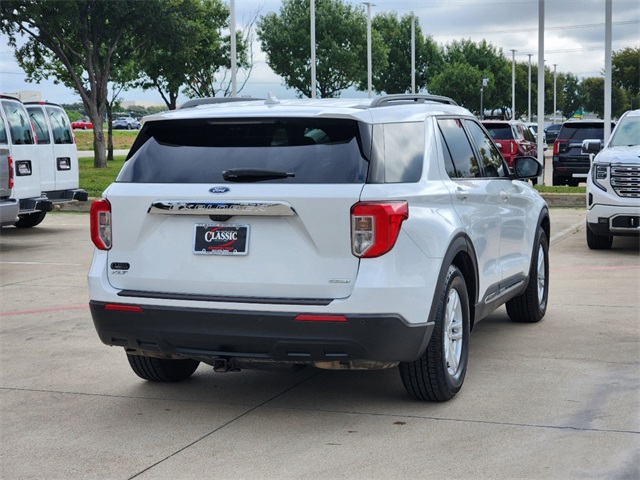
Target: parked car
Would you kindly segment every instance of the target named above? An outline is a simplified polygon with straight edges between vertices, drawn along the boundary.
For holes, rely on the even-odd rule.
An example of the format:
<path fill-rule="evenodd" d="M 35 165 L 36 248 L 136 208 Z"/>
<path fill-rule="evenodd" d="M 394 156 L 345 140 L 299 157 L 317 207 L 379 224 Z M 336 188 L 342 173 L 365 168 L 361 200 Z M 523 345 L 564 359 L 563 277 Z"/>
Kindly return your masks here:
<path fill-rule="evenodd" d="M 620 119 L 604 149 L 600 151 L 601 143 L 599 139 L 588 139 L 583 141 L 583 152 L 594 156 L 587 181 L 587 223 L 586 234 L 587 244 L 590 249 L 611 249 L 614 236 L 638 236 L 640 232 L 640 110 L 627 111 Z"/>
<path fill-rule="evenodd" d="M 534 139 L 536 144 L 538 143 L 538 124 L 533 122 L 525 122 L 525 124 L 530 131 Z M 543 130 L 543 149 L 545 152 L 548 148 L 546 136 L 546 134 Z"/>
<path fill-rule="evenodd" d="M 74 136 L 65 110 L 59 105 L 47 102 L 26 102 L 25 106 L 32 125 L 35 130 L 37 142 L 35 146 L 41 160 L 40 165 L 40 177 L 41 191 L 54 205 L 68 203 L 75 200 L 85 201 L 89 198 L 85 190 L 79 188 L 79 170 L 77 149 Z M 36 226 L 45 218 L 46 212 L 42 211 L 38 214 L 27 217 L 21 217 L 23 226 Z"/>
<path fill-rule="evenodd" d="M 500 146 L 500 150 L 509 167 L 512 168 L 514 159 L 519 156 L 528 156 L 537 157 L 537 142 L 529 128 L 522 121 L 508 121 L 486 120 L 482 123 L 494 140 Z"/>
<path fill-rule="evenodd" d="M 35 131 L 24 105 L 19 99 L 0 94 L 0 149 L 7 149 L 13 165 L 13 187 L 9 197 L 19 202 L 19 219 L 14 225 L 19 228 L 33 226 L 32 222 L 45 214 L 53 208 L 52 202 L 41 191 L 41 163 L 43 162 L 42 153 L 37 147 Z"/>
<path fill-rule="evenodd" d="M 587 139 L 594 139 L 603 142 L 604 136 L 604 120 L 569 120 L 563 124 L 553 147 L 553 167 L 552 182 L 553 186 L 562 185 L 577 186 L 581 182 L 586 182 L 590 166 L 589 155 L 582 151 L 582 142 Z M 611 128 L 616 127 L 613 122 Z"/>
<path fill-rule="evenodd" d="M 562 123 L 554 123 L 549 125 L 544 129 L 544 131 L 546 136 L 546 140 L 548 144 L 553 144 L 557 138 L 559 132 L 562 127 Z"/>
<path fill-rule="evenodd" d="M 125 129 L 129 130 L 134 129 L 141 129 L 141 123 L 136 119 L 132 117 L 120 117 L 113 120 L 112 125 L 112 129 Z"/>
<path fill-rule="evenodd" d="M 78 120 L 71 123 L 71 128 L 74 129 L 81 129 L 85 130 L 89 129 L 93 129 L 93 125 L 92 122 L 87 119 L 80 119 L 82 120 Z"/>
<path fill-rule="evenodd" d="M 13 161 L 9 154 L 9 149 L 5 148 L 0 148 L 0 227 L 12 225 L 18 220 L 19 204 L 15 198 L 11 198 L 14 180 Z M 2 128 L 0 131 L 0 143 L 6 136 L 6 131 Z M 0 126 L 3 126 L 0 120 Z"/>
<path fill-rule="evenodd" d="M 502 304 L 515 322 L 538 322 L 546 313 L 548 294 L 548 256 L 550 224 L 547 204 L 529 184 L 518 179 L 537 177 L 542 169 L 534 157 L 516 157 L 511 174 L 491 137 L 471 113 L 446 97 L 423 95 L 393 95 L 374 99 L 276 100 L 211 104 L 148 116 L 116 180 L 92 206 L 89 221 L 95 255 L 88 275 L 91 315 L 102 343 L 124 347 L 131 369 L 144 380 L 165 382 L 185 380 L 204 362 L 219 372 L 274 365 L 311 366 L 329 369 L 398 368 L 407 393 L 419 400 L 449 401 L 461 389 L 467 369 L 470 329 Z"/>

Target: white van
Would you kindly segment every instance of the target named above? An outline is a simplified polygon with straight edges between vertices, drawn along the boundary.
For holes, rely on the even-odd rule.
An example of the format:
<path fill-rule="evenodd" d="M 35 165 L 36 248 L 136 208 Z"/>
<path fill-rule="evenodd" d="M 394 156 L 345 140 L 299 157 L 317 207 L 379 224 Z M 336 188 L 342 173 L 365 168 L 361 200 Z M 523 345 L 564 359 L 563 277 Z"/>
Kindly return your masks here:
<path fill-rule="evenodd" d="M 15 223 L 15 227 L 26 228 L 34 226 L 41 222 L 47 212 L 52 210 L 52 203 L 46 195 L 42 193 L 40 172 L 41 154 L 36 147 L 35 134 L 25 107 L 18 99 L 0 94 L 0 148 L 8 148 L 14 170 L 14 183 L 11 197 L 19 201 L 19 220 Z"/>
<path fill-rule="evenodd" d="M 53 204 L 65 203 L 74 200 L 86 201 L 88 197 L 86 192 L 79 188 L 79 178 L 78 155 L 74 137 L 67 114 L 60 105 L 44 102 L 27 102 L 25 105 L 32 125 L 36 134 L 36 148 L 42 161 L 40 165 L 40 172 L 41 190 Z"/>

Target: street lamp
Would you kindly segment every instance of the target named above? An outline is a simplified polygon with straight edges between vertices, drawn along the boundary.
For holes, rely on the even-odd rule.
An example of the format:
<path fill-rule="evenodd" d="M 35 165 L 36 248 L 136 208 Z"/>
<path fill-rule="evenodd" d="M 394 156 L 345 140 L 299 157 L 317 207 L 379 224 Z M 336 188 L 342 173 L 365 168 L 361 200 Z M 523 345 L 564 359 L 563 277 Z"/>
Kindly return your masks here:
<path fill-rule="evenodd" d="M 488 78 L 484 78 L 482 79 L 481 90 L 480 109 L 480 119 L 483 120 L 484 118 L 483 96 L 483 91 L 484 89 L 488 84 L 489 79 Z"/>
<path fill-rule="evenodd" d="M 314 99 L 316 98 L 316 48 L 315 15 L 315 0 L 310 0 L 310 35 L 311 39 L 310 43 L 311 51 L 311 98 Z"/>
<path fill-rule="evenodd" d="M 371 7 L 375 5 L 370 2 L 363 2 L 363 4 L 367 6 L 367 85 L 368 97 L 371 98 L 372 96 L 372 45 L 371 18 Z"/>
<path fill-rule="evenodd" d="M 416 94 L 416 71 L 415 64 L 416 60 L 415 49 L 415 17 L 413 13 L 411 13 L 411 86 L 412 84 L 411 90 L 412 94 Z"/>
<path fill-rule="evenodd" d="M 557 109 L 556 104 L 556 89 L 557 79 L 556 70 L 557 64 L 553 64 L 554 70 L 554 87 L 553 108 L 553 123 L 556 123 L 556 113 Z"/>
<path fill-rule="evenodd" d="M 516 49 L 511 49 L 512 55 L 512 96 L 511 117 L 513 119 L 515 119 L 515 55 Z"/>
<path fill-rule="evenodd" d="M 528 70 L 528 103 L 527 118 L 527 122 L 531 122 L 531 71 L 532 67 L 531 66 L 531 62 L 532 54 L 528 54 L 529 59 Z"/>
<path fill-rule="evenodd" d="M 230 0 L 230 27 L 231 71 L 231 96 L 236 98 L 237 94 L 237 80 L 236 69 L 237 65 L 236 52 L 236 32 L 235 9 L 235 0 Z"/>

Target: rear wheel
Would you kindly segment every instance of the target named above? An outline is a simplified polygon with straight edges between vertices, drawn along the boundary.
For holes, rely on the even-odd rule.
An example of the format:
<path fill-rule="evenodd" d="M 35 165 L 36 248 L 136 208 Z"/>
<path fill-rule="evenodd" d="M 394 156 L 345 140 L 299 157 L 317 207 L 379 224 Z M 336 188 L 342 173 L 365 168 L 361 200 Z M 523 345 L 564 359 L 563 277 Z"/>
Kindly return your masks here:
<path fill-rule="evenodd" d="M 462 387 L 466 371 L 468 358 L 468 343 L 470 320 L 469 300 L 464 277 L 457 267 L 450 266 L 446 276 L 445 285 L 438 302 L 434 329 L 425 353 L 414 362 L 404 362 L 400 364 L 401 379 L 408 393 L 417 400 L 446 401 L 454 397 Z"/>
<path fill-rule="evenodd" d="M 127 354 L 128 361 L 132 369 L 140 378 L 151 381 L 160 382 L 178 382 L 189 378 L 195 371 L 199 365 L 198 361 L 190 359 L 166 359 Z"/>
<path fill-rule="evenodd" d="M 41 212 L 36 212 L 28 214 L 19 215 L 18 221 L 14 225 L 15 227 L 20 228 L 29 228 L 34 227 L 41 223 L 44 219 L 46 215 L 46 211 L 39 211 Z"/>
<path fill-rule="evenodd" d="M 600 250 L 611 249 L 612 245 L 613 238 L 612 236 L 600 235 L 596 234 L 590 229 L 587 223 L 586 230 L 586 234 L 587 244 L 590 249 L 596 250 Z"/>
<path fill-rule="evenodd" d="M 548 283 L 549 273 L 548 250 L 548 241 L 544 231 L 540 227 L 538 232 L 529 274 L 529 281 L 526 289 L 523 293 L 507 302 L 506 305 L 507 312 L 511 320 L 516 322 L 533 323 L 540 321 L 545 315 L 547 306 L 549 285 Z"/>

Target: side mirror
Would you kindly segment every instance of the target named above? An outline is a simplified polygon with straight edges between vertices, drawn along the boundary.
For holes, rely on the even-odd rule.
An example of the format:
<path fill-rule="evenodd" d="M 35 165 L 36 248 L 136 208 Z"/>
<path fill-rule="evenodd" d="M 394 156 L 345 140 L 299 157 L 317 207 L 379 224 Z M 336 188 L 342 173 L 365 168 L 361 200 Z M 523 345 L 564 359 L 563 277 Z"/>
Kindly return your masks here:
<path fill-rule="evenodd" d="M 603 142 L 598 139 L 587 139 L 582 142 L 582 153 L 587 154 L 597 154 L 602 150 L 603 146 Z"/>
<path fill-rule="evenodd" d="M 532 179 L 538 177 L 542 174 L 543 168 L 536 158 L 528 156 L 526 157 L 516 157 L 513 162 L 513 171 L 516 178 L 523 179 Z"/>

